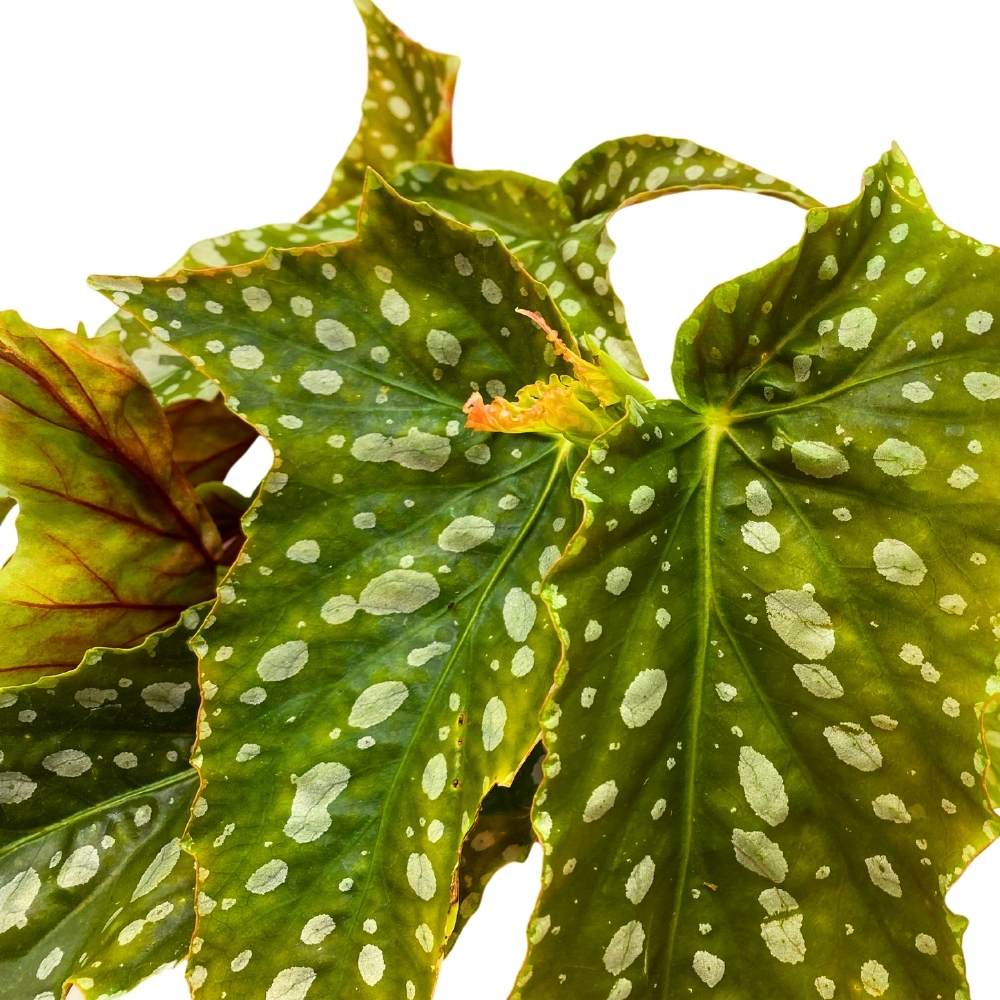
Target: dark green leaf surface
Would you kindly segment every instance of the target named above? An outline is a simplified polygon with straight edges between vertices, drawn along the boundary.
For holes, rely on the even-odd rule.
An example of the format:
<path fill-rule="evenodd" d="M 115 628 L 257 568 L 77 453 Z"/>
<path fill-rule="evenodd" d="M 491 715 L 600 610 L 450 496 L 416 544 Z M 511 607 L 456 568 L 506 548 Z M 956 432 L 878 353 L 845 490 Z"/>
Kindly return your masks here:
<path fill-rule="evenodd" d="M 0 692 L 0 917 L 0 982 L 11 999 L 62 997 L 64 985 L 75 982 L 87 997 L 106 997 L 129 988 L 162 965 L 185 957 L 193 928 L 194 873 L 192 860 L 180 848 L 198 780 L 188 762 L 197 711 L 197 662 L 186 643 L 202 619 L 194 608 L 170 631 L 153 635 L 133 651 L 91 650 L 83 664 L 71 672 Z"/>
<path fill-rule="evenodd" d="M 472 232 L 374 183 L 363 208 L 360 235 L 352 243 L 270 254 L 260 263 L 144 281 L 127 306 L 153 310 L 179 323 L 176 340 L 227 393 L 228 402 L 270 438 L 279 458 L 247 520 L 248 547 L 221 589 L 217 622 L 203 632 L 203 681 L 217 687 L 201 739 L 205 815 L 193 828 L 204 893 L 199 935 L 204 940 L 189 977 L 204 997 L 241 991 L 275 998 L 366 995 L 428 998 L 452 915 L 452 881 L 464 837 L 487 790 L 509 780 L 538 740 L 538 711 L 549 686 L 558 646 L 540 602 L 541 581 L 568 535 L 570 448 L 545 437 L 512 439 L 464 430 L 461 406 L 473 389 L 493 396 L 562 368 L 534 324 L 514 310 L 534 306 L 558 329 L 561 320 L 537 287 L 491 234 Z"/>
<path fill-rule="evenodd" d="M 930 211 L 904 158 L 896 149 L 866 174 L 862 197 L 844 208 L 812 211 L 802 243 L 779 260 L 712 292 L 681 332 L 674 372 L 683 400 L 640 408 L 596 445 L 574 484 L 588 512 L 572 557 L 553 571 L 568 643 L 565 679 L 548 709 L 546 772 L 535 820 L 549 854 L 519 998 L 664 996 L 895 997 L 918 1000 L 967 996 L 958 941 L 965 921 L 947 913 L 943 894 L 972 858 L 999 832 L 988 746 L 996 747 L 995 712 L 1000 484 L 996 468 L 1000 390 L 1000 258 L 989 248 L 948 230 Z"/>
<path fill-rule="evenodd" d="M 215 525 L 171 457 L 171 433 L 162 410 L 125 354 L 112 342 L 56 330 L 38 330 L 10 312 L 0 314 L 0 482 L 20 502 L 17 549 L 0 574 L 0 620 L 4 629 L 0 668 L 4 684 L 17 683 L 76 667 L 85 651 L 95 645 L 129 646 L 177 619 L 182 611 L 212 594 L 220 545 Z"/>

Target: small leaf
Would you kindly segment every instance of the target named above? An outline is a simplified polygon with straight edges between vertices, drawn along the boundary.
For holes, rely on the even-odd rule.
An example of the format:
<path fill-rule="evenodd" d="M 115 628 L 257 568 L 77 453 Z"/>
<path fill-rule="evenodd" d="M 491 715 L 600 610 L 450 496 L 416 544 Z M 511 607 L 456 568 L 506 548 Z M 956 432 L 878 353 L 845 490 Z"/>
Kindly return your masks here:
<path fill-rule="evenodd" d="M 86 650 L 98 643 L 128 646 L 177 619 L 182 611 L 213 593 L 220 542 L 212 521 L 172 459 L 170 427 L 154 397 L 122 351 L 115 344 L 57 330 L 38 330 L 10 312 L 0 314 L 0 480 L 20 504 L 17 549 L 0 574 L 0 607 L 6 636 L 0 655 L 0 677 L 9 685 L 75 667 Z"/>
<path fill-rule="evenodd" d="M 517 307 L 533 307 L 574 346 L 546 297 L 491 234 L 477 233 L 403 199 L 374 179 L 361 212 L 360 235 L 350 243 L 271 253 L 260 263 L 149 280 L 128 306 L 177 321 L 176 343 L 199 357 L 239 411 L 273 442 L 278 460 L 247 520 L 248 540 L 210 629 L 204 630 L 203 683 L 219 687 L 200 747 L 206 812 L 191 828 L 210 906 L 198 925 L 204 944 L 189 975 L 194 986 L 215 994 L 231 979 L 235 961 L 243 990 L 277 994 L 295 981 L 300 993 L 368 990 L 428 996 L 452 917 L 451 884 L 463 841 L 486 791 L 510 780 L 538 740 L 538 710 L 550 685 L 557 642 L 541 606 L 541 583 L 568 537 L 570 445 L 529 434 L 515 440 L 463 429 L 461 407 L 471 388 L 499 397 L 511 386 L 569 370 L 558 357 L 543 361 L 545 338 Z M 179 281 L 187 293 L 180 302 L 170 294 Z M 301 920 L 288 919 L 289 900 L 301 911 Z"/>
<path fill-rule="evenodd" d="M 568 646 L 545 737 L 551 768 L 537 799 L 535 824 L 545 835 L 548 867 L 518 997 L 742 996 L 906 996 L 919 1000 L 966 995 L 959 938 L 966 921 L 948 914 L 943 893 L 1000 829 L 995 812 L 996 604 L 1000 540 L 995 513 L 1000 484 L 989 456 L 999 446 L 1000 350 L 992 319 L 1000 310 L 1000 274 L 994 249 L 947 230 L 932 214 L 903 156 L 895 149 L 866 174 L 862 196 L 850 205 L 812 215 L 798 248 L 708 296 L 682 331 L 674 369 L 683 401 L 645 404 L 596 443 L 575 484 L 587 512 L 575 551 L 553 575 L 566 604 L 558 613 Z"/>
<path fill-rule="evenodd" d="M 0 692 L 0 743 L 5 748 L 0 777 L 0 976 L 10 997 L 61 996 L 65 985 L 74 981 L 88 998 L 125 991 L 164 964 L 185 956 L 193 928 L 194 864 L 180 847 L 198 780 L 188 761 L 198 703 L 196 659 L 186 645 L 199 623 L 203 609 L 191 609 L 181 623 L 129 651 L 96 649 L 73 671 Z"/>

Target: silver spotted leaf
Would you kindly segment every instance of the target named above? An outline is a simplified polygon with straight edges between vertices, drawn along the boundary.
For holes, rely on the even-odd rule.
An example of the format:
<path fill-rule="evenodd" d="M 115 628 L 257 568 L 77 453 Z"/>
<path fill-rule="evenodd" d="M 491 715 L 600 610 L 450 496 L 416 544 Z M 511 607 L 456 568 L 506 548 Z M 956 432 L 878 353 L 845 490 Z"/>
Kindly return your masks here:
<path fill-rule="evenodd" d="M 452 101 L 459 64 L 458 57 L 430 50 L 411 40 L 369 0 L 354 0 L 365 24 L 368 52 L 368 82 L 359 129 L 334 173 L 327 191 L 306 216 L 306 221 L 321 215 L 361 194 L 367 169 L 372 168 L 391 180 L 417 161 L 452 162 Z"/>
<path fill-rule="evenodd" d="M 640 135 L 604 142 L 578 159 L 558 182 L 574 224 L 542 255 L 542 259 L 528 265 L 530 271 L 545 282 L 577 335 L 589 334 L 619 363 L 635 375 L 644 376 L 644 370 L 626 325 L 623 305 L 610 287 L 608 265 L 615 250 L 606 226 L 615 212 L 626 206 L 672 193 L 710 189 L 728 189 L 772 196 L 809 209 L 819 204 L 793 185 L 690 140 Z"/>
<path fill-rule="evenodd" d="M 221 588 L 216 622 L 201 632 L 202 681 L 211 690 L 199 743 L 204 815 L 191 827 L 201 874 L 200 949 L 188 974 L 193 987 L 206 998 L 241 991 L 278 997 L 377 995 L 428 998 L 452 918 L 452 883 L 464 837 L 491 786 L 510 781 L 538 740 L 538 717 L 559 647 L 541 603 L 541 582 L 569 535 L 571 447 L 549 436 L 512 438 L 464 429 L 462 405 L 472 390 L 499 397 L 528 381 L 569 371 L 518 307 L 535 307 L 558 329 L 561 321 L 543 292 L 491 234 L 473 231 L 400 197 L 373 179 L 354 242 L 270 253 L 259 263 L 140 281 L 127 306 L 177 320 L 176 342 L 274 446 L 278 458 L 245 522 L 248 544 Z"/>
<path fill-rule="evenodd" d="M 630 417 L 596 443 L 574 486 L 587 512 L 570 555 L 553 570 L 566 646 L 563 680 L 547 709 L 547 769 L 534 816 L 547 852 L 545 881 L 518 998 L 744 997 L 967 997 L 959 939 L 965 922 L 947 911 L 943 893 L 997 833 L 995 764 L 1000 534 L 997 520 L 1000 383 L 1000 254 L 945 227 L 930 210 L 906 161 L 896 148 L 866 173 L 861 197 L 845 207 L 810 212 L 802 242 L 774 263 L 714 290 L 680 332 L 674 375 L 683 400 L 631 407 Z"/>
<path fill-rule="evenodd" d="M 194 924 L 194 863 L 180 848 L 198 783 L 188 759 L 194 737 L 198 702 L 197 659 L 186 644 L 201 620 L 202 609 L 190 609 L 173 629 L 153 635 L 131 651 L 93 649 L 75 670 L 0 692 L 0 976 L 5 995 L 14 1000 L 63 997 L 65 987 L 74 982 L 87 998 L 109 997 L 130 988 L 161 966 L 186 956 Z"/>

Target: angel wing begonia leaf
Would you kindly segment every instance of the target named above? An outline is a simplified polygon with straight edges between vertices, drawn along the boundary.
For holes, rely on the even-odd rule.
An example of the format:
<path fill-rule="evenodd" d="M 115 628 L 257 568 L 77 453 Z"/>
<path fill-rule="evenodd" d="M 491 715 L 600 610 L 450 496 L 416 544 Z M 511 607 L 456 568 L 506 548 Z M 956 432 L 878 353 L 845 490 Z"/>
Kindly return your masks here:
<path fill-rule="evenodd" d="M 126 647 L 177 619 L 183 610 L 213 594 L 219 537 L 209 515 L 171 457 L 171 435 L 166 418 L 146 384 L 117 344 L 57 330 L 38 330 L 10 312 L 0 314 L 0 480 L 20 504 L 17 550 L 0 572 L 0 614 L 5 636 L 0 655 L 0 677 L 6 685 L 76 667 L 85 651 L 97 643 Z"/>
<path fill-rule="evenodd" d="M 0 976 L 5 994 L 15 999 L 62 996 L 67 985 L 74 982 L 86 997 L 109 996 L 130 988 L 162 965 L 181 959 L 187 952 L 194 923 L 194 864 L 180 848 L 198 781 L 187 760 L 194 737 L 197 706 L 197 660 L 186 644 L 202 615 L 192 608 L 172 630 L 151 636 L 133 650 L 93 650 L 76 670 L 0 692 L 0 744 L 4 751 L 0 774 Z"/>
<path fill-rule="evenodd" d="M 272 997 L 316 995 L 393 995 L 428 998 L 452 916 L 452 880 L 465 835 L 487 790 L 511 779 L 538 741 L 537 719 L 558 645 L 540 605 L 540 583 L 568 534 L 570 446 L 552 438 L 529 434 L 516 441 L 462 428 L 461 405 L 472 389 L 496 396 L 546 373 L 568 371 L 536 326 L 515 307 L 534 306 L 558 330 L 562 321 L 538 287 L 491 234 L 474 232 L 373 182 L 362 210 L 359 236 L 351 243 L 272 253 L 259 263 L 147 281 L 127 305 L 141 315 L 148 307 L 178 322 L 176 340 L 273 444 L 279 459 L 248 519 L 245 553 L 223 585 L 216 624 L 202 632 L 202 676 L 214 689 L 200 743 L 205 813 L 191 828 L 202 873 L 201 947 L 189 975 L 201 995 L 216 997 L 235 986 Z"/>
<path fill-rule="evenodd" d="M 810 212 L 801 244 L 772 264 L 715 290 L 680 331 L 674 374 L 683 400 L 641 407 L 595 445 L 575 484 L 588 512 L 572 551 L 552 574 L 566 605 L 557 611 L 567 644 L 562 684 L 548 708 L 546 773 L 534 819 L 545 840 L 547 873 L 517 997 L 709 996 L 741 1000 L 748 996 L 966 998 L 960 940 L 965 921 L 947 912 L 943 893 L 999 830 L 984 705 L 996 702 L 1000 547 L 997 402 L 1000 398 L 1000 255 L 945 227 L 931 212 L 905 159 L 895 148 L 867 173 L 861 197 L 845 207 Z"/>

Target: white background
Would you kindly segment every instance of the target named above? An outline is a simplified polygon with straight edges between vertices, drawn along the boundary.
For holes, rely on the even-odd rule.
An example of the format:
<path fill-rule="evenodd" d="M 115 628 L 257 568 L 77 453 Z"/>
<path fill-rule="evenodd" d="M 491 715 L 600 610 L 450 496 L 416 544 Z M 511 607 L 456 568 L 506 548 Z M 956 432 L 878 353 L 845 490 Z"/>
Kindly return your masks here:
<path fill-rule="evenodd" d="M 578 155 L 604 139 L 643 131 L 692 139 L 792 181 L 830 205 L 854 198 L 862 171 L 896 138 L 910 158 L 933 205 L 949 225 L 1000 244 L 1000 130 L 996 126 L 996 40 L 1000 33 L 1000 12 L 993 3 L 885 4 L 839 0 L 824 5 L 770 0 L 677 4 L 644 0 L 384 0 L 384 11 L 424 44 L 463 55 L 455 112 L 455 159 L 462 167 L 514 169 L 555 179 Z M 263 223 L 294 220 L 317 199 L 354 129 L 365 80 L 363 33 L 350 0 L 173 0 L 169 2 L 34 0 L 0 7 L 0 308 L 14 308 L 36 325 L 96 327 L 108 312 L 103 299 L 83 284 L 87 273 L 156 274 L 198 238 Z M 771 259 L 799 237 L 802 212 L 776 201 L 729 192 L 674 197 L 628 210 L 611 225 L 619 250 L 611 271 L 657 391 L 670 396 L 669 362 L 676 326 L 712 285 Z M 503 1000 L 514 980 L 540 868 L 538 859 L 506 870 L 446 965 L 435 1000 Z M 973 919 L 965 943 L 974 1000 L 995 999 L 999 984 L 988 966 L 1000 934 L 1000 848 L 983 855 L 948 898 L 953 907 Z M 180 976 L 172 971 L 135 991 L 133 1000 L 173 1000 L 187 996 Z M 264 470 L 243 468 L 246 489 Z"/>

